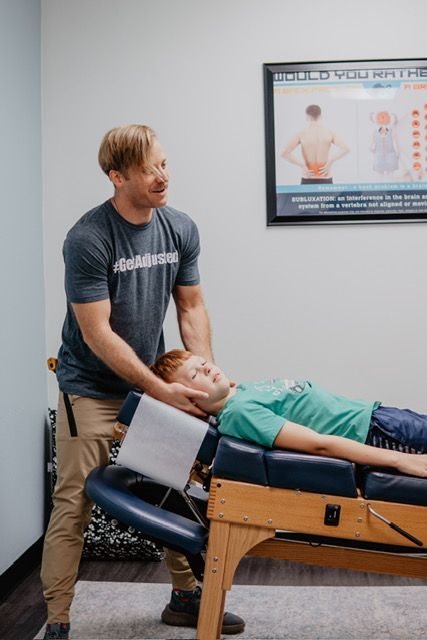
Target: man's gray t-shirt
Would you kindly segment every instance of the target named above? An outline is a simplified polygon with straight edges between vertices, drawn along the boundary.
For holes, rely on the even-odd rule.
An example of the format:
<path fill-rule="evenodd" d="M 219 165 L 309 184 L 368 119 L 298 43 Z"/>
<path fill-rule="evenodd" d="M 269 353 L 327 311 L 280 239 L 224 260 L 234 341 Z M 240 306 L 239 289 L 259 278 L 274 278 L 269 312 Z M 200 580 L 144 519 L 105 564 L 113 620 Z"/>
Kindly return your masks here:
<path fill-rule="evenodd" d="M 67 300 L 67 312 L 62 333 L 62 345 L 59 351 L 57 375 L 60 389 L 65 393 L 101 398 L 120 398 L 125 396 L 132 385 L 119 377 L 94 354 L 84 341 L 70 303 L 84 303 L 110 299 L 111 304 L 110 324 L 112 328 L 136 353 L 145 364 L 150 365 L 164 351 L 163 324 L 171 293 L 175 285 L 195 285 L 200 282 L 197 262 L 200 248 L 197 227 L 188 215 L 169 207 L 155 209 L 150 223 L 142 225 L 131 224 L 119 215 L 109 200 L 84 215 L 70 230 L 64 243 L 65 285 Z"/>

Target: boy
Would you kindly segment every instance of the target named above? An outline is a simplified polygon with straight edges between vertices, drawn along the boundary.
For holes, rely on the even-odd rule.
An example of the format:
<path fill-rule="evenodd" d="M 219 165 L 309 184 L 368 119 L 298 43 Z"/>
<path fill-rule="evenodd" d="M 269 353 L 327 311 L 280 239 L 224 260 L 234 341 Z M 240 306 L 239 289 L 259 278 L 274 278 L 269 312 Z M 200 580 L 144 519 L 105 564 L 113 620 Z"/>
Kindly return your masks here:
<path fill-rule="evenodd" d="M 163 354 L 151 368 L 153 373 L 167 382 L 177 382 L 208 394 L 207 399 L 197 399 L 197 406 L 205 412 L 216 416 L 219 423 L 219 431 L 223 434 L 252 441 L 267 447 L 291 449 L 312 454 L 347 459 L 355 463 L 394 468 L 402 473 L 427 478 L 427 455 L 412 455 L 427 453 L 427 416 L 404 409 L 382 407 L 379 402 L 354 401 L 325 391 L 312 382 L 276 379 L 252 383 L 235 384 L 216 366 L 201 356 L 177 349 Z"/>

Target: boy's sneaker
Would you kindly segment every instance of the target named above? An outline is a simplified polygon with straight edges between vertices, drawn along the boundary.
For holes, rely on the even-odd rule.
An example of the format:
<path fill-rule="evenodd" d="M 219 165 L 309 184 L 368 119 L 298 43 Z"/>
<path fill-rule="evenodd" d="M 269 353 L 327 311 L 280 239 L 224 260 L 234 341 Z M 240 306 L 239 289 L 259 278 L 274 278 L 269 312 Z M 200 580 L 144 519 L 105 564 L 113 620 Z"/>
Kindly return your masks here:
<path fill-rule="evenodd" d="M 201 596 L 201 587 L 196 587 L 195 591 L 186 591 L 175 589 L 172 590 L 171 599 L 161 614 L 161 619 L 163 623 L 173 626 L 197 627 Z M 246 624 L 242 618 L 228 611 L 224 615 L 221 633 L 228 635 L 237 634 L 243 632 Z"/>
<path fill-rule="evenodd" d="M 69 640 L 70 623 L 54 623 L 52 624 L 47 624 L 43 640 Z"/>

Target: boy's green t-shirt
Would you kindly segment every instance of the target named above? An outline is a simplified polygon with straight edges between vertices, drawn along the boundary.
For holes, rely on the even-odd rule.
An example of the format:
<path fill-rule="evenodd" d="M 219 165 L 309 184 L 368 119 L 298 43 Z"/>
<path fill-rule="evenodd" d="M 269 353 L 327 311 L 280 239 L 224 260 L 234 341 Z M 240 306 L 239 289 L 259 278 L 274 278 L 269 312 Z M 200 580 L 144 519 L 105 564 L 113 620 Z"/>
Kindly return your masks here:
<path fill-rule="evenodd" d="M 276 436 L 287 420 L 309 427 L 318 433 L 342 436 L 362 443 L 366 441 L 373 410 L 380 406 L 379 402 L 367 402 L 359 400 L 352 400 L 327 392 L 312 382 L 281 379 L 269 379 L 258 382 L 239 384 L 235 395 L 230 398 L 218 415 L 219 431 L 223 434 L 255 442 L 263 446 L 272 447 Z"/>

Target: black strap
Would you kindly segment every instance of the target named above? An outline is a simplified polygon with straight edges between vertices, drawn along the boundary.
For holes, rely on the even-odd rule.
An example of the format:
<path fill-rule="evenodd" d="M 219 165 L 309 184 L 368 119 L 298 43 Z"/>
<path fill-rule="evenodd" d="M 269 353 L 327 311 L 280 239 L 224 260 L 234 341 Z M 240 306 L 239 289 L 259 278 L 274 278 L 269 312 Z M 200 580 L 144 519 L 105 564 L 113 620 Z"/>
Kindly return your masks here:
<path fill-rule="evenodd" d="M 71 437 L 77 437 L 78 435 L 76 423 L 70 400 L 68 394 L 63 393 L 64 401 L 66 409 L 69 427 Z"/>

